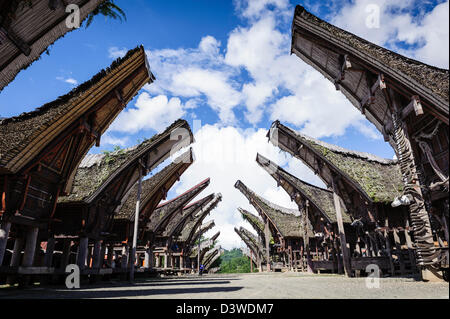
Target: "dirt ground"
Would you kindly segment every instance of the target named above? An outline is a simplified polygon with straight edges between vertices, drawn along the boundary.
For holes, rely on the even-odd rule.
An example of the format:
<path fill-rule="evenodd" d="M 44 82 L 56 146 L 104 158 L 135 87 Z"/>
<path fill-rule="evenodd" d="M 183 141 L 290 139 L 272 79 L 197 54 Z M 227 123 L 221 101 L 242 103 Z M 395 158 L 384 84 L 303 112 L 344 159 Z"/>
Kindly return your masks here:
<path fill-rule="evenodd" d="M 260 274 L 246 274 L 190 276 L 170 278 L 141 279 L 132 284 L 125 282 L 109 282 L 92 285 L 81 285 L 80 289 L 71 290 L 60 287 L 34 287 L 25 289 L 11 288 L 0 288 L 0 299 L 9 298 L 18 299 L 23 298 L 42 299 L 65 298 L 69 299 L 76 298 L 125 298 L 200 299 L 210 298 L 225 299 L 229 298 L 244 299 L 317 299 L 347 298 L 354 299 L 362 298 L 366 299 L 381 298 L 395 299 L 426 298 L 449 299 L 449 283 L 428 283 L 417 281 L 411 278 L 381 278 L 378 288 L 368 288 L 366 284 L 366 278 L 347 278 L 335 275 L 314 275 L 299 273 L 262 273 Z"/>

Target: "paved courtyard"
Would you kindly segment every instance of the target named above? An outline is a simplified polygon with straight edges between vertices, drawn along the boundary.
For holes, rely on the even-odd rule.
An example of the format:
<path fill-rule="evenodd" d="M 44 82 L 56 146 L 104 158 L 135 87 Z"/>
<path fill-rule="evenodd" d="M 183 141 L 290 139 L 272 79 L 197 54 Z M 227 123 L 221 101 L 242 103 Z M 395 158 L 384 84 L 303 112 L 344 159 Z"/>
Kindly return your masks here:
<path fill-rule="evenodd" d="M 308 298 L 312 299 L 323 298 L 428 298 L 449 298 L 449 283 L 426 283 L 407 278 L 380 278 L 380 288 L 367 289 L 365 278 L 346 278 L 334 275 L 312 275 L 297 273 L 276 273 L 266 274 L 261 274 L 207 275 L 201 277 L 193 276 L 139 280 L 134 284 L 122 282 L 109 282 L 92 285 L 82 285 L 81 289 L 73 290 L 62 288 L 47 288 L 37 287 L 25 289 L 9 288 L 0 288 L 0 298 L 37 298 L 41 299 L 62 298 L 137 298 L 188 299 L 193 298 L 198 299 L 213 298 L 222 299 L 231 298 L 244 299 L 249 298 L 260 299 L 283 299 L 290 298 L 299 299 Z"/>

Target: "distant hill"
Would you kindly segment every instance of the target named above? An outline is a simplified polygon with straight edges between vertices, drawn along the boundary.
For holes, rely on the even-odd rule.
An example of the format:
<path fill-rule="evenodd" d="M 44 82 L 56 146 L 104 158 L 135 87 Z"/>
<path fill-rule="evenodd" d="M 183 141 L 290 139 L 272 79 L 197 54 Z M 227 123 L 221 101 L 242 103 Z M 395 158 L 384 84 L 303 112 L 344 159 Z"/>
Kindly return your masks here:
<path fill-rule="evenodd" d="M 225 250 L 224 254 L 211 266 L 214 267 L 220 267 L 220 273 L 250 273 L 250 262 L 248 257 L 243 255 L 242 250 L 235 248 L 231 250 Z M 256 267 L 254 267 L 254 271 L 256 271 Z"/>

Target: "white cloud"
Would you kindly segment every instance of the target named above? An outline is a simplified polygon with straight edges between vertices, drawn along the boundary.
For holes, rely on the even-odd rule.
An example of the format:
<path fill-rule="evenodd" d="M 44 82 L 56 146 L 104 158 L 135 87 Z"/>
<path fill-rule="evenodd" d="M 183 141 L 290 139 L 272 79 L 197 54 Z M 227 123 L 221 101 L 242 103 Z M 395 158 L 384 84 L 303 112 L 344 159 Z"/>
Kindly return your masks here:
<path fill-rule="evenodd" d="M 102 135 L 101 140 L 102 146 L 105 145 L 112 145 L 116 146 L 125 147 L 129 144 L 129 137 L 126 136 L 121 138 L 119 137 L 115 137 L 109 134 L 110 133 L 106 133 Z"/>
<path fill-rule="evenodd" d="M 120 48 L 113 46 L 115 47 L 110 47 L 108 50 L 108 57 L 114 59 L 120 58 L 125 56 L 128 50 L 125 48 L 118 49 Z"/>
<path fill-rule="evenodd" d="M 114 121 L 109 130 L 133 134 L 141 130 L 151 130 L 162 131 L 173 122 L 185 114 L 184 108 L 179 98 L 169 98 L 164 95 L 159 95 L 155 97 L 151 97 L 147 92 L 143 92 L 138 98 L 135 105 L 135 108 L 127 108 L 124 112 L 123 110 L 115 121 Z"/>
<path fill-rule="evenodd" d="M 373 0 L 357 0 L 342 7 L 341 11 L 333 18 L 332 22 L 344 29 L 356 34 L 361 37 L 382 46 L 387 46 L 403 54 L 419 60 L 439 67 L 448 68 L 449 64 L 449 2 L 447 1 L 435 6 L 430 12 L 418 15 L 420 16 L 415 18 L 411 12 L 423 10 L 421 6 L 427 4 L 416 1 L 398 1 L 380 0 L 376 2 L 380 10 L 380 28 L 369 28 L 365 22 L 369 13 L 365 9 L 374 4 Z M 404 49 L 399 45 L 399 41 L 414 46 L 410 49 Z"/>
<path fill-rule="evenodd" d="M 242 207 L 256 214 L 257 213 L 244 196 L 234 186 L 235 182 L 239 179 L 256 192 L 274 203 L 290 208 L 297 208 L 283 189 L 277 189 L 275 180 L 255 162 L 257 152 L 283 166 L 295 167 L 295 172 L 311 183 L 323 185 L 319 179 L 305 166 L 299 161 L 281 152 L 269 142 L 266 137 L 267 129 L 252 129 L 242 130 L 231 126 L 221 127 L 217 125 L 205 125 L 194 134 L 196 142 L 193 146 L 195 157 L 195 161 L 189 169 L 182 175 L 180 183 L 175 186 L 174 193 L 180 194 L 207 177 L 211 178 L 210 186 L 198 196 L 202 197 L 212 192 L 223 194 L 223 200 L 206 220 L 215 219 L 216 227 L 207 234 L 211 235 L 220 230 L 222 235 L 218 238 L 223 247 L 228 249 L 241 246 L 241 241 L 232 228 L 242 226 L 251 229 L 250 225 L 244 222 L 236 207 Z"/>
<path fill-rule="evenodd" d="M 71 77 L 66 78 L 58 76 L 59 77 L 56 77 L 57 80 L 67 83 L 73 86 L 76 86 L 78 83 L 79 82 L 75 79 Z"/>

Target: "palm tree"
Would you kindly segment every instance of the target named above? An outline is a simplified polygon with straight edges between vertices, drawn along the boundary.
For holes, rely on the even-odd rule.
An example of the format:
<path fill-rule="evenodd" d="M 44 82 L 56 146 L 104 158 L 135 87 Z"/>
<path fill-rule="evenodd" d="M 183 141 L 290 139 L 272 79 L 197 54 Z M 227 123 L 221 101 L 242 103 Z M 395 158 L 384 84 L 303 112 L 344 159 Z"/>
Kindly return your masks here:
<path fill-rule="evenodd" d="M 86 22 L 86 29 L 92 22 L 94 17 L 99 14 L 114 19 L 118 19 L 122 22 L 124 19 L 126 22 L 126 16 L 124 11 L 114 3 L 114 0 L 107 0 L 103 2 L 100 5 L 88 15 Z"/>

